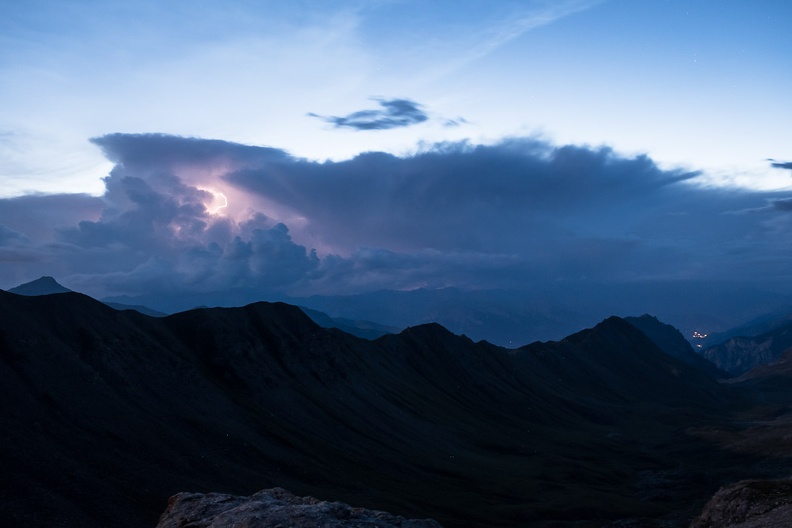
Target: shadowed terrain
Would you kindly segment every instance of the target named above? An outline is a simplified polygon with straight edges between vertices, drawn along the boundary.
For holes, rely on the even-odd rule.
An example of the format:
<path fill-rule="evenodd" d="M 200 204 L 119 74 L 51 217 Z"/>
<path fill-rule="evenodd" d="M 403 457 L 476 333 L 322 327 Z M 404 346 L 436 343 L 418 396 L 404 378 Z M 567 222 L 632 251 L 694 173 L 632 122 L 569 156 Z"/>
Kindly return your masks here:
<path fill-rule="evenodd" d="M 369 341 L 316 325 L 297 306 L 258 303 L 239 308 L 196 309 L 162 318 L 114 309 L 76 292 L 30 298 L 0 291 L 0 424 L 5 435 L 0 447 L 0 525 L 154 526 L 170 495 L 183 491 L 249 494 L 278 485 L 293 492 L 417 518 L 431 517 L 446 526 L 606 526 L 621 519 L 621 526 L 685 526 L 722 483 L 748 477 L 773 476 L 789 466 L 782 455 L 739 451 L 700 431 L 737 431 L 735 413 L 745 420 L 778 414 L 781 404 L 754 405 L 749 387 L 718 384 L 709 373 L 666 353 L 632 324 L 615 317 L 558 342 L 534 343 L 513 351 L 458 336 L 433 323 Z"/>

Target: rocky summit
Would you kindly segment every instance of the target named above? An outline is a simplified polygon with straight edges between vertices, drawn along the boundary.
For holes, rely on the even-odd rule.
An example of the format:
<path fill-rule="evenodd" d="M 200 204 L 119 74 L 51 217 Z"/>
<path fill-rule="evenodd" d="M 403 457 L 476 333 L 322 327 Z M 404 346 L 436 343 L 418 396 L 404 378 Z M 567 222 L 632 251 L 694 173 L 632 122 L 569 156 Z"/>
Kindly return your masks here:
<path fill-rule="evenodd" d="M 265 489 L 248 497 L 216 493 L 180 493 L 170 498 L 167 509 L 162 515 L 156 528 L 182 528 L 187 526 L 194 528 L 271 528 L 277 527 L 308 528 L 441 528 L 440 524 L 430 519 L 418 520 L 395 516 L 385 512 L 350 506 L 344 503 L 323 501 L 312 497 L 299 497 L 281 488 Z"/>
<path fill-rule="evenodd" d="M 727 486 L 717 492 L 705 507 L 702 513 L 693 523 L 690 528 L 787 528 L 792 525 L 792 480 L 746 480 Z"/>

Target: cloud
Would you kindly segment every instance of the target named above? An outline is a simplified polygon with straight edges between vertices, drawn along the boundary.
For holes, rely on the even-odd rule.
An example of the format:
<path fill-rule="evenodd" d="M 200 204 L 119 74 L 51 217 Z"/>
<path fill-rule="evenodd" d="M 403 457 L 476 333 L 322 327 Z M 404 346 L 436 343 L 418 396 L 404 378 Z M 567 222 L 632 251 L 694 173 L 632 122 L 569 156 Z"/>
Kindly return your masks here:
<path fill-rule="evenodd" d="M 102 198 L 104 208 L 98 218 L 81 220 L 71 227 L 55 229 L 56 243 L 69 248 L 74 260 L 74 271 L 80 271 L 74 281 L 96 288 L 99 283 L 103 293 L 133 293 L 148 289 L 164 292 L 195 290 L 206 291 L 235 287 L 247 287 L 269 292 L 281 290 L 302 280 L 318 266 L 316 254 L 293 242 L 286 226 L 255 210 L 244 208 L 239 216 L 230 217 L 223 214 L 224 207 L 213 209 L 217 200 L 216 192 L 200 187 L 217 167 L 238 167 L 248 163 L 270 162 L 287 157 L 285 153 L 271 149 L 251 149 L 219 141 L 208 142 L 156 135 L 124 136 L 114 135 L 95 140 L 118 164 L 105 179 L 106 191 Z M 196 142 L 202 144 L 198 152 L 191 150 Z M 196 165 L 203 170 L 194 172 Z"/>
<path fill-rule="evenodd" d="M 792 211 L 792 198 L 785 199 L 781 199 L 773 200 L 769 203 L 771 207 L 780 211 Z"/>
<path fill-rule="evenodd" d="M 408 99 L 387 99 L 375 98 L 383 109 L 377 110 L 363 110 L 355 112 L 343 117 L 331 116 L 321 116 L 310 112 L 309 116 L 316 117 L 332 124 L 337 128 L 351 128 L 357 130 L 382 130 L 406 127 L 422 123 L 428 120 L 428 115 L 421 109 L 421 105 Z"/>
<path fill-rule="evenodd" d="M 772 167 L 776 168 L 792 170 L 792 162 L 776 162 L 773 160 L 769 160 L 772 162 L 771 165 Z"/>
<path fill-rule="evenodd" d="M 595 6 L 602 0 L 557 0 L 552 2 L 517 2 L 511 3 L 479 1 L 466 2 L 463 9 L 449 9 L 440 3 L 427 4 L 421 3 L 418 11 L 405 10 L 403 5 L 385 3 L 377 4 L 380 9 L 384 8 L 390 25 L 398 23 L 398 32 L 386 33 L 392 54 L 400 58 L 409 71 L 423 83 L 438 79 L 463 69 L 470 64 L 480 60 L 528 33 Z"/>
<path fill-rule="evenodd" d="M 449 119 L 447 118 L 443 120 L 443 127 L 458 127 L 464 124 L 466 124 L 469 122 L 464 118 L 458 117 L 454 119 Z"/>
<path fill-rule="evenodd" d="M 431 248 L 450 251 L 523 252 L 541 240 L 556 240 L 575 231 L 578 219 L 586 218 L 585 225 L 591 235 L 612 236 L 609 225 L 622 223 L 618 210 L 666 193 L 668 188 L 695 177 L 695 173 L 662 171 L 646 157 L 624 159 L 609 150 L 569 146 L 557 148 L 537 140 L 520 138 L 489 146 L 460 143 L 441 145 L 413 156 L 402 158 L 382 153 L 368 153 L 343 162 L 315 164 L 297 160 L 285 165 L 280 163 L 242 169 L 227 174 L 224 180 L 295 210 L 309 220 L 303 231 L 319 236 L 332 246 L 350 250 L 360 246 L 417 249 Z"/>
<path fill-rule="evenodd" d="M 103 199 L 85 194 L 57 194 L 47 195 L 37 194 L 4 199 L 0 199 L 0 224 L 16 231 L 24 233 L 32 239 L 49 242 L 53 240 L 56 228 L 72 226 L 80 220 L 97 218 L 104 207 Z"/>
<path fill-rule="evenodd" d="M 551 297 L 584 298 L 589 304 L 627 296 L 640 285 L 716 280 L 786 291 L 792 262 L 785 244 L 792 232 L 788 211 L 791 198 L 788 194 L 715 189 L 698 185 L 698 172 L 662 169 L 648 156 L 623 156 L 606 147 L 557 146 L 535 138 L 511 138 L 492 145 L 442 143 L 406 157 L 373 151 L 342 162 L 317 162 L 294 157 L 281 149 L 241 145 L 223 141 L 149 134 L 114 134 L 93 140 L 116 165 L 104 180 L 105 192 L 100 198 L 80 195 L 37 196 L 0 200 L 0 258 L 3 262 L 1 281 L 7 287 L 44 274 L 55 275 L 68 286 L 94 295 L 195 292 L 242 289 L 255 299 L 279 294 L 300 295 L 362 292 L 386 288 L 498 288 L 516 292 L 545 287 Z"/>
<path fill-rule="evenodd" d="M 30 243 L 29 239 L 23 235 L 5 226 L 0 224 L 0 247 L 27 245 Z"/>

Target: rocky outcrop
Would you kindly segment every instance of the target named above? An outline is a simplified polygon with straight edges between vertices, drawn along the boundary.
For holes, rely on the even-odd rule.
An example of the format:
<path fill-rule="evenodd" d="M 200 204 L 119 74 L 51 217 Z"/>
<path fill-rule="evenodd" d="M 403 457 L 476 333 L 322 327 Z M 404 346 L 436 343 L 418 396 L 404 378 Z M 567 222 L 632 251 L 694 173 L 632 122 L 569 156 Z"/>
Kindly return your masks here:
<path fill-rule="evenodd" d="M 328 502 L 309 497 L 298 497 L 279 487 L 261 491 L 249 497 L 245 497 L 216 493 L 201 494 L 197 493 L 180 493 L 170 498 L 166 511 L 162 515 L 156 528 L 182 528 L 188 526 L 192 528 L 273 528 L 283 527 L 300 528 L 354 528 L 358 527 L 375 528 L 442 528 L 434 519 L 412 520 L 384 512 L 355 507 L 339 502 Z"/>
<path fill-rule="evenodd" d="M 770 363 L 778 357 L 779 352 L 774 345 L 772 336 L 765 339 L 746 337 L 737 337 L 703 351 L 702 355 L 710 361 L 733 376 L 738 376 L 747 372 L 759 365 Z"/>
<path fill-rule="evenodd" d="M 785 351 L 792 347 L 792 325 L 787 325 L 762 335 L 751 337 L 735 337 L 715 346 L 710 347 L 702 351 L 702 355 L 718 367 L 733 376 L 740 376 L 758 366 L 773 362 Z"/>
<path fill-rule="evenodd" d="M 691 524 L 691 528 L 786 528 L 792 525 L 792 480 L 746 480 L 723 488 L 717 492 L 707 504 L 699 517 Z"/>

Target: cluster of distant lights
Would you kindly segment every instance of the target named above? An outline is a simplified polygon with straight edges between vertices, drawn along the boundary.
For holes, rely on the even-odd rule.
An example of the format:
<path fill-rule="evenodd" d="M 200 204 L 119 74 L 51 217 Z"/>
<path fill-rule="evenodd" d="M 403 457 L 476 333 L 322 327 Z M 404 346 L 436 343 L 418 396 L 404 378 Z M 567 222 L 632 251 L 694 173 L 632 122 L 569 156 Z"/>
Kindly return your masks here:
<path fill-rule="evenodd" d="M 702 339 L 706 338 L 709 334 L 703 334 L 695 330 L 692 336 L 693 339 Z M 703 348 L 701 344 L 699 344 L 695 345 L 699 348 Z"/>

